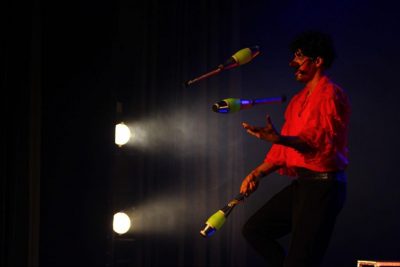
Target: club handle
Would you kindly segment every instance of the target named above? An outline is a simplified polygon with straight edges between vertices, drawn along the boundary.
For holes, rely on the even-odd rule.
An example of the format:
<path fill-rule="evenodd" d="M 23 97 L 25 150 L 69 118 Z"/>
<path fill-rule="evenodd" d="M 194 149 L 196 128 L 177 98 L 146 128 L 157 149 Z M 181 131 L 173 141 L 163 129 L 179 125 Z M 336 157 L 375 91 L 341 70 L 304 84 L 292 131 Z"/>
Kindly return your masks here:
<path fill-rule="evenodd" d="M 228 216 L 236 205 L 238 205 L 245 197 L 245 196 L 241 194 L 237 194 L 229 203 L 220 210 L 225 214 L 225 217 L 229 217 Z"/>

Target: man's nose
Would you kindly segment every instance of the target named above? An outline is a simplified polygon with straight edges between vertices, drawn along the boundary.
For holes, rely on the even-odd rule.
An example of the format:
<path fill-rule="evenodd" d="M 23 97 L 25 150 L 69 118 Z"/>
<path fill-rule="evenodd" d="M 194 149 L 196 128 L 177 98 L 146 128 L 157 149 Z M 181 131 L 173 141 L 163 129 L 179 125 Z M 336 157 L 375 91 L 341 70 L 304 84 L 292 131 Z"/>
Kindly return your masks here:
<path fill-rule="evenodd" d="M 289 66 L 292 67 L 297 68 L 301 65 L 293 59 L 293 60 L 289 62 Z"/>

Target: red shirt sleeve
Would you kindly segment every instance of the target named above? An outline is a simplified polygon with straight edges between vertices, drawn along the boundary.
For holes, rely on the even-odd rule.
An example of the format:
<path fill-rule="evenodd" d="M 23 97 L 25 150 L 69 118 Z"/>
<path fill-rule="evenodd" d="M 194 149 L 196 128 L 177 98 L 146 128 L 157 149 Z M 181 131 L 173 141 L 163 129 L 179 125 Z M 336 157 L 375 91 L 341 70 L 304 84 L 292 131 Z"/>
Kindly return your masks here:
<path fill-rule="evenodd" d="M 276 171 L 281 175 L 292 176 L 296 176 L 296 174 L 294 170 L 290 168 L 287 167 L 287 163 L 286 152 L 287 149 L 291 149 L 284 146 L 283 145 L 273 144 L 271 148 L 267 154 L 263 162 L 267 162 L 275 166 L 279 166 L 281 168 Z M 284 135 L 287 134 L 287 124 L 285 123 L 282 128 L 280 133 Z M 288 109 L 289 111 L 290 107 L 289 105 Z"/>

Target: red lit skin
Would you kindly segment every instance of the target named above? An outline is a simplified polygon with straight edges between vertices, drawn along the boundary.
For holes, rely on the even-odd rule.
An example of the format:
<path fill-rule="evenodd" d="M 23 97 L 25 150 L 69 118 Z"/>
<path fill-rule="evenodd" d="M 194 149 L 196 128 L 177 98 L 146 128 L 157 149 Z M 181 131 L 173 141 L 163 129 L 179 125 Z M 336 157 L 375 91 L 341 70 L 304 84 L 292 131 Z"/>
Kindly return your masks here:
<path fill-rule="evenodd" d="M 300 82 L 305 84 L 305 88 L 309 88 L 309 94 L 311 94 L 320 80 L 324 75 L 323 58 L 319 57 L 315 58 L 314 60 L 302 54 L 301 50 L 297 50 L 290 64 L 290 66 L 296 66 L 295 79 Z M 249 134 L 265 141 L 290 147 L 295 149 L 300 152 L 305 152 L 311 149 L 308 144 L 298 137 L 296 136 L 281 136 L 274 126 L 269 115 L 266 116 L 266 125 L 263 127 L 252 126 L 245 122 L 241 123 L 243 127 Z M 267 162 L 263 162 L 247 175 L 242 182 L 240 189 L 240 193 L 246 196 L 248 196 L 256 190 L 262 177 L 266 176 L 280 168 L 279 166 L 275 166 Z"/>

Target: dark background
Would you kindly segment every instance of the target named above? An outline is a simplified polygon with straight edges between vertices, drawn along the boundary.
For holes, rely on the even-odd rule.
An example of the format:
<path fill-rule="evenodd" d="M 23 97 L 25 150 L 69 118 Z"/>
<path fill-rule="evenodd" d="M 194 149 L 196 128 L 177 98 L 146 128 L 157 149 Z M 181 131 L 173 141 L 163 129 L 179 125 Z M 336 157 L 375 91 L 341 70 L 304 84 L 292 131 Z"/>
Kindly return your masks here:
<path fill-rule="evenodd" d="M 112 266 L 262 266 L 263 262 L 246 244 L 239 232 L 243 223 L 267 199 L 290 181 L 275 174 L 264 180 L 256 193 L 234 210 L 223 228 L 210 239 L 202 239 L 198 233 L 206 219 L 237 193 L 243 177 L 262 161 L 270 145 L 248 136 L 239 125 L 243 121 L 262 126 L 266 113 L 270 114 L 276 126 L 280 129 L 286 104 L 262 106 L 228 115 L 215 114 L 210 108 L 215 101 L 229 97 L 253 98 L 286 95 L 291 98 L 301 87 L 294 79 L 288 64 L 291 57 L 287 45 L 295 35 L 305 30 L 314 29 L 329 33 L 335 41 L 338 57 L 329 73 L 333 80 L 348 91 L 352 105 L 348 199 L 339 219 L 323 266 L 355 266 L 358 259 L 400 260 L 399 174 L 397 170 L 399 145 L 398 130 L 399 25 L 396 1 L 243 1 L 239 0 L 161 1 L 2 1 L 1 12 L 3 29 L 1 49 L 2 114 L 1 137 L 1 266 Z M 181 86 L 184 81 L 214 68 L 240 49 L 256 44 L 261 47 L 261 54 L 249 64 L 223 73 L 188 88 Z M 122 209 L 136 219 L 132 231 L 123 237 L 112 234 L 112 215 Z M 136 134 L 131 144 L 120 148 L 114 145 L 114 125 L 122 119 Z M 116 114 L 116 102 L 123 103 L 123 114 Z M 286 246 L 288 237 L 281 241 Z"/>

